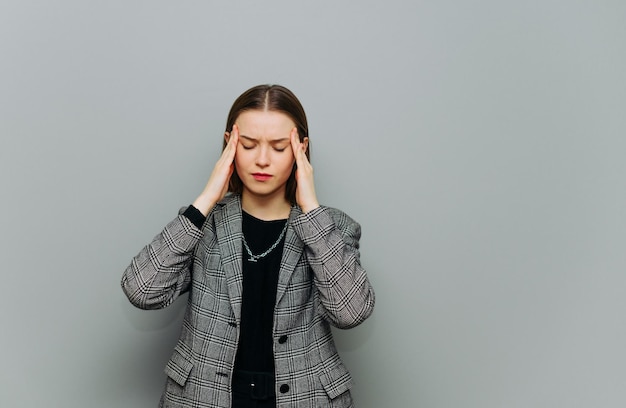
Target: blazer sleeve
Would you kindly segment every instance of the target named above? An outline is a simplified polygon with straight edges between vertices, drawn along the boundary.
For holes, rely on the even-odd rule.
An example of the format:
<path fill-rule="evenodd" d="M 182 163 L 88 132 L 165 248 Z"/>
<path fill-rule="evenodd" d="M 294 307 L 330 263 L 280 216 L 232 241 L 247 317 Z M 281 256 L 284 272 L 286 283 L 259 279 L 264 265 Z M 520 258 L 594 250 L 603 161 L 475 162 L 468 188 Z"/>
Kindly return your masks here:
<path fill-rule="evenodd" d="M 124 292 L 132 304 L 141 309 L 159 309 L 168 306 L 181 294 L 187 290 L 191 281 L 191 274 L 194 250 L 203 235 L 202 231 L 185 216 L 182 216 L 182 209 L 180 215 L 166 225 L 164 229 L 146 246 L 134 257 L 122 276 L 121 285 Z"/>
<path fill-rule="evenodd" d="M 294 221 L 293 226 L 296 233 L 305 244 L 305 252 L 314 277 L 314 283 L 318 291 L 321 303 L 326 313 L 326 318 L 335 326 L 342 329 L 350 328 L 358 325 L 371 315 L 375 302 L 375 296 L 365 271 L 360 264 L 359 241 L 361 233 L 360 225 L 341 211 L 327 207 L 319 207 L 315 210 L 299 215 Z"/>

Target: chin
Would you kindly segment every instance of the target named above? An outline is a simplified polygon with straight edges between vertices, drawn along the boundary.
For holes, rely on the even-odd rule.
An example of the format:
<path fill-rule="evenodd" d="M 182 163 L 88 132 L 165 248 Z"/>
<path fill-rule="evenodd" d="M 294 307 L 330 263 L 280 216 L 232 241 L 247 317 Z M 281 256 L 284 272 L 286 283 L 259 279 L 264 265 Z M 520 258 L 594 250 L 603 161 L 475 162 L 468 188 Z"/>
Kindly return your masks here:
<path fill-rule="evenodd" d="M 285 197 L 285 185 L 281 186 L 283 187 L 276 188 L 268 186 L 256 186 L 252 185 L 252 186 L 244 184 L 244 191 L 253 196 L 262 197 L 266 198 L 269 197 L 276 196 L 280 195 L 281 197 Z"/>

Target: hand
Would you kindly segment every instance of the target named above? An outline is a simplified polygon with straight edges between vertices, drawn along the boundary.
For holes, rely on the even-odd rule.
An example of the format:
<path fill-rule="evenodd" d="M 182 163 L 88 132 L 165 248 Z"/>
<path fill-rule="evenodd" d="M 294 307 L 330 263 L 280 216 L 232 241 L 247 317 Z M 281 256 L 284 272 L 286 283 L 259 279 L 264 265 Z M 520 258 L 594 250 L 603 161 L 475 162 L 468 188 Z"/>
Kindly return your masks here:
<path fill-rule="evenodd" d="M 305 153 L 308 146 L 308 138 L 304 138 L 303 142 L 300 142 L 297 128 L 294 128 L 290 134 L 291 144 L 296 163 L 296 201 L 305 213 L 320 206 L 317 200 L 314 186 L 313 169 Z"/>
<path fill-rule="evenodd" d="M 232 131 L 224 136 L 229 137 L 227 144 L 220 158 L 216 163 L 208 182 L 200 196 L 194 201 L 193 205 L 206 216 L 215 205 L 219 201 L 223 198 L 228 190 L 229 182 L 234 169 L 234 161 L 239 135 L 238 127 L 233 125 Z"/>

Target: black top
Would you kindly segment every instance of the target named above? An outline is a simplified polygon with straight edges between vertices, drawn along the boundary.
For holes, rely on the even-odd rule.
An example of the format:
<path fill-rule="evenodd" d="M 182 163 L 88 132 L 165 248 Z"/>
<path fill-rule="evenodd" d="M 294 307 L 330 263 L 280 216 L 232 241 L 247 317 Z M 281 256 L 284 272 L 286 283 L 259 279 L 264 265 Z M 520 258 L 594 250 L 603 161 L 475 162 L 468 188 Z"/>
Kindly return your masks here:
<path fill-rule="evenodd" d="M 284 235 L 279 244 L 269 254 L 255 262 L 250 260 L 245 247 L 242 248 L 243 258 L 243 297 L 242 302 L 240 335 L 235 367 L 240 370 L 274 372 L 273 339 L 273 318 L 279 272 L 284 243 Z M 252 253 L 257 256 L 269 249 L 277 240 L 286 224 L 287 220 L 264 221 L 243 212 L 243 223 L 242 228 L 245 239 Z"/>

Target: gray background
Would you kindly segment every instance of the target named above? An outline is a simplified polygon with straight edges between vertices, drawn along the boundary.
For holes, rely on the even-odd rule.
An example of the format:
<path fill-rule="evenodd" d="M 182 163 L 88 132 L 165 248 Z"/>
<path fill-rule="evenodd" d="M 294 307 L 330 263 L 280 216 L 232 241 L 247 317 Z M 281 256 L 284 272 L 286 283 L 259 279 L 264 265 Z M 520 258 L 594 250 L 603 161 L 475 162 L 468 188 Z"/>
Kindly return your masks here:
<path fill-rule="evenodd" d="M 357 383 L 353 393 L 360 408 L 399 407 L 626 407 L 625 189 L 626 159 L 626 3 L 620 0 L 440 1 L 283 2 L 7 0 L 0 2 L 0 214 L 2 263 L 0 407 L 154 407 L 164 379 L 162 370 L 178 334 L 184 301 L 157 313 L 135 310 L 125 299 L 118 282 L 132 256 L 201 191 L 220 152 L 223 128 L 231 102 L 244 90 L 259 83 L 279 83 L 290 87 L 301 99 L 309 115 L 317 191 L 322 203 L 344 209 L 363 225 L 362 258 L 378 296 L 374 316 L 355 330 L 335 333 L 338 346 Z"/>

